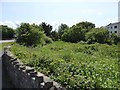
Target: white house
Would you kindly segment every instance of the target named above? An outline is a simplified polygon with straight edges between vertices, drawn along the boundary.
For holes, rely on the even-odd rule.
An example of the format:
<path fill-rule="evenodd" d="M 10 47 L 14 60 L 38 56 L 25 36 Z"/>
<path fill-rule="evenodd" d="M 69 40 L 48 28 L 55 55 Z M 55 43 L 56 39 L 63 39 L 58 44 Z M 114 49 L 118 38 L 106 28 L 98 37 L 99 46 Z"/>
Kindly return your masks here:
<path fill-rule="evenodd" d="M 115 22 L 117 23 L 111 23 L 105 27 L 109 30 L 109 35 L 113 34 L 114 32 L 117 36 L 120 35 L 120 22 Z"/>

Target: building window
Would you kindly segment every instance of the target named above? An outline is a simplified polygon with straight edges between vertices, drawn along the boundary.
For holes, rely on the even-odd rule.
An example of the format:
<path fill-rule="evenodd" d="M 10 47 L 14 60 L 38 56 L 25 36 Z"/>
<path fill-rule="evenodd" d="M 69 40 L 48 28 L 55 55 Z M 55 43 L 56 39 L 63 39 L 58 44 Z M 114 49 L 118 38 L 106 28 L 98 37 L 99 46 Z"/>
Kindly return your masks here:
<path fill-rule="evenodd" d="M 112 31 L 111 32 L 112 34 Z"/>
<path fill-rule="evenodd" d="M 114 26 L 114 28 L 117 28 L 117 26 Z"/>
<path fill-rule="evenodd" d="M 111 28 L 112 30 L 112 27 Z"/>
<path fill-rule="evenodd" d="M 117 33 L 117 31 L 114 32 Z"/>

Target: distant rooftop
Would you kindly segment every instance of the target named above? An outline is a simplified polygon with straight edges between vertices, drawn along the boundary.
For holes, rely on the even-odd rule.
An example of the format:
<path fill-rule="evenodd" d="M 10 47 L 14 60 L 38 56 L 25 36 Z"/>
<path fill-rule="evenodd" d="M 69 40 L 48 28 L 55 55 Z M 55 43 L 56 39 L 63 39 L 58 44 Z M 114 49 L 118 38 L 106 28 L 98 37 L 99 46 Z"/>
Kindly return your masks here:
<path fill-rule="evenodd" d="M 107 25 L 107 26 L 120 23 L 120 22 L 114 22 L 116 23 L 111 23 Z"/>

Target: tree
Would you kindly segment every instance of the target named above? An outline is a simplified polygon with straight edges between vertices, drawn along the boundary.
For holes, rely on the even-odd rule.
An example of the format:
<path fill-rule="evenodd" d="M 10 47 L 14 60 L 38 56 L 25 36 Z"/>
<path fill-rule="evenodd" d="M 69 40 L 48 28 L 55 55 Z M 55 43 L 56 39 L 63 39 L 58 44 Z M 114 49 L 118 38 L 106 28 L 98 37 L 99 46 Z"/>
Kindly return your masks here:
<path fill-rule="evenodd" d="M 21 25 L 16 29 L 18 30 L 17 37 L 17 42 L 21 44 L 23 44 L 27 46 L 37 46 L 39 44 L 45 44 L 49 42 L 48 40 L 51 40 L 49 39 L 48 38 L 45 34 L 44 35 L 43 28 L 39 26 L 34 24 L 30 25 L 29 23 L 21 23 Z"/>
<path fill-rule="evenodd" d="M 89 43 L 96 43 L 94 42 L 103 43 L 107 43 L 107 41 L 109 37 L 109 31 L 103 28 L 95 28 L 93 29 L 86 34 L 86 41 Z"/>
<path fill-rule="evenodd" d="M 63 34 L 62 35 L 62 39 L 63 41 L 74 42 L 85 41 L 85 34 L 91 30 L 91 29 L 95 27 L 95 24 L 94 24 L 90 22 L 81 22 L 77 23 L 77 24 L 72 26 L 72 27 L 65 29 Z"/>
<path fill-rule="evenodd" d="M 52 31 L 51 34 L 51 38 L 55 41 L 59 39 L 59 37 L 58 32 L 54 31 Z"/>
<path fill-rule="evenodd" d="M 65 31 L 66 30 L 69 28 L 66 24 L 61 24 L 58 28 L 58 32 L 60 40 L 62 35 Z"/>
<path fill-rule="evenodd" d="M 62 40 L 65 41 L 70 42 L 74 42 L 74 43 L 78 42 L 82 40 L 84 40 L 84 35 L 82 31 L 82 28 L 77 26 L 74 26 L 72 27 L 68 30 L 65 32 L 64 33 L 62 36 Z"/>
<path fill-rule="evenodd" d="M 115 34 L 112 34 L 110 37 L 110 38 L 112 42 L 112 43 L 117 44 L 119 43 L 120 39 L 120 37 Z"/>
<path fill-rule="evenodd" d="M 5 25 L 0 25 L 0 33 L 2 33 L 2 37 L 3 41 L 5 39 L 10 39 L 14 38 L 15 33 L 14 29 L 11 28 Z"/>
<path fill-rule="evenodd" d="M 52 27 L 49 23 L 48 26 L 45 22 L 41 22 L 43 23 L 39 26 L 42 26 L 43 29 L 45 34 L 47 35 L 45 36 L 50 36 L 51 35 Z"/>
<path fill-rule="evenodd" d="M 78 26 L 79 26 L 83 29 L 90 29 L 95 28 L 95 24 L 94 24 L 90 22 L 86 22 L 88 21 L 84 22 L 80 22 L 75 25 Z"/>

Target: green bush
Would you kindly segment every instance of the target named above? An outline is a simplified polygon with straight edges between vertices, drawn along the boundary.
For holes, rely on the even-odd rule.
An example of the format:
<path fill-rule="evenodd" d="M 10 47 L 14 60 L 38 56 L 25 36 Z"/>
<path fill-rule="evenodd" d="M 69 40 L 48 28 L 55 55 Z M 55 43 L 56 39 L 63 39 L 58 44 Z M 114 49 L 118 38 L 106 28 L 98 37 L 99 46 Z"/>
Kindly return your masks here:
<path fill-rule="evenodd" d="M 45 35 L 41 26 L 38 26 L 34 24 L 30 25 L 29 23 L 23 23 L 20 25 L 21 26 L 17 28 L 17 42 L 26 46 L 36 46 L 40 44 L 43 45 L 49 43 L 50 43 L 53 41 Z"/>
<path fill-rule="evenodd" d="M 74 42 L 75 43 L 81 41 L 79 40 L 84 40 L 84 34 L 81 27 L 80 27 L 75 26 L 71 28 L 65 32 L 64 33 L 62 36 L 62 40 L 65 41 L 70 42 Z"/>
<path fill-rule="evenodd" d="M 47 37 L 44 38 L 44 39 L 47 45 L 47 43 L 52 43 L 53 42 L 51 38 Z"/>
<path fill-rule="evenodd" d="M 68 29 L 70 28 L 65 24 L 61 24 L 58 28 L 59 39 L 61 39 L 61 37 L 67 28 Z"/>
<path fill-rule="evenodd" d="M 4 40 L 6 39 L 10 39 L 14 38 L 15 33 L 14 29 L 11 28 L 5 25 L 0 25 L 0 34 L 2 34 L 2 37 L 0 37 Z"/>
<path fill-rule="evenodd" d="M 96 43 L 94 42 L 102 43 L 106 43 L 109 38 L 109 31 L 105 29 L 101 28 L 95 28 L 93 29 L 87 33 L 85 37 L 86 37 L 86 41 L 89 43 Z"/>
<path fill-rule="evenodd" d="M 95 27 L 95 24 L 94 24 L 90 22 L 79 22 L 81 23 L 76 23 L 78 24 L 74 25 L 71 27 L 64 30 L 64 33 L 62 32 L 63 33 L 61 38 L 63 41 L 76 43 L 77 42 L 81 41 L 85 41 L 85 34 L 91 30 L 91 29 Z"/>
<path fill-rule="evenodd" d="M 52 30 L 51 34 L 50 38 L 51 37 L 53 41 L 57 41 L 59 39 L 59 35 L 57 31 L 53 31 Z"/>
<path fill-rule="evenodd" d="M 115 35 L 117 34 L 112 34 L 110 37 L 112 43 L 117 45 L 118 44 L 120 40 L 120 36 Z"/>

